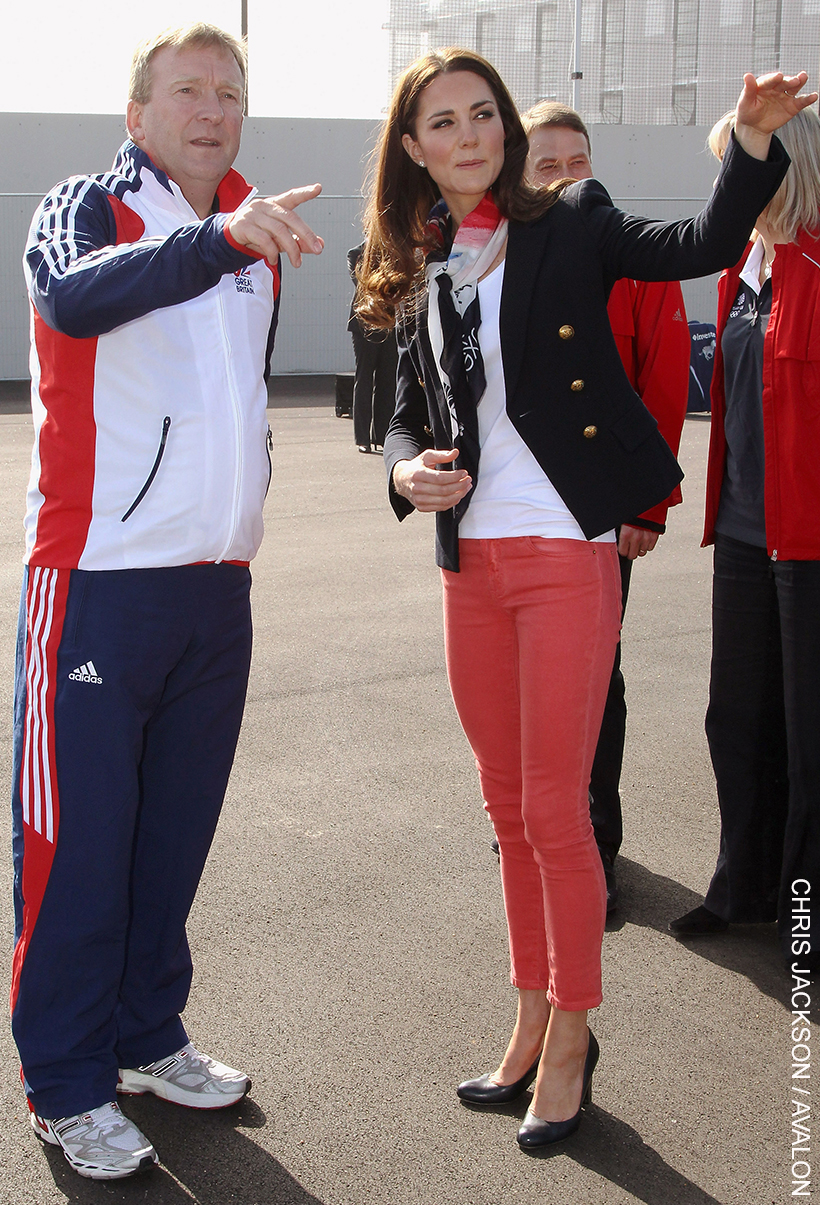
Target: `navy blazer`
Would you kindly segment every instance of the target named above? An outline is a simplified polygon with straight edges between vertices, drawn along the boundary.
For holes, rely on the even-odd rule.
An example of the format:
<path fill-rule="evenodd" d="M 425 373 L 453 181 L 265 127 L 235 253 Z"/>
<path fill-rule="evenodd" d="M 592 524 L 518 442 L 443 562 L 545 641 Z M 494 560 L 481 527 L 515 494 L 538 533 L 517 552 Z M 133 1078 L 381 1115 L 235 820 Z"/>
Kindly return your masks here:
<path fill-rule="evenodd" d="M 632 388 L 624 372 L 605 309 L 613 282 L 622 277 L 649 281 L 698 277 L 737 263 L 755 221 L 775 193 L 788 169 L 789 157 L 775 137 L 766 163 L 748 156 L 732 136 L 711 199 L 699 216 L 679 222 L 665 223 L 634 217 L 615 208 L 604 187 L 594 179 L 572 184 L 540 219 L 531 223 L 510 222 L 500 310 L 500 335 L 508 417 L 589 539 L 631 520 L 666 498 L 684 476 L 655 421 Z M 411 321 L 400 322 L 397 407 L 383 446 L 392 505 L 400 521 L 413 510 L 412 504 L 393 489 L 392 472 L 397 461 L 415 458 L 424 448 L 452 448 L 450 415 L 433 357 L 424 305 Z M 458 570 L 458 526 L 453 509 L 436 515 L 436 560 L 444 568 Z"/>

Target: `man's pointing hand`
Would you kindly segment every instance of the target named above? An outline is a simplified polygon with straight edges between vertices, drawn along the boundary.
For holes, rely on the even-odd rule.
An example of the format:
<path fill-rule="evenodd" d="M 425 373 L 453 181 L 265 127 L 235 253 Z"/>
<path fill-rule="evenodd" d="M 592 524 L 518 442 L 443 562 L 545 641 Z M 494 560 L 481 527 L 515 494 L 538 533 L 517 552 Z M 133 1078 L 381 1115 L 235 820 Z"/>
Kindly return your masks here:
<path fill-rule="evenodd" d="M 294 267 L 300 267 L 302 254 L 320 254 L 325 244 L 294 211 L 297 206 L 318 196 L 323 186 L 319 184 L 292 189 L 280 195 L 271 197 L 256 197 L 229 217 L 226 229 L 234 242 L 273 263 L 279 254 L 284 252 Z"/>

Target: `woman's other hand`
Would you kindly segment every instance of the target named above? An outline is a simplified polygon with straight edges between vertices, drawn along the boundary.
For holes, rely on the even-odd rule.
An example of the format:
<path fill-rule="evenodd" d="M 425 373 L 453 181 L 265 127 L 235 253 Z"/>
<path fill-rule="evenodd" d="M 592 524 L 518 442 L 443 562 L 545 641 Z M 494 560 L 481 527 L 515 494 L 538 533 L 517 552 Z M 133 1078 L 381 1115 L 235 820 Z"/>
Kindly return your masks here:
<path fill-rule="evenodd" d="M 620 529 L 618 544 L 618 551 L 621 556 L 631 560 L 644 555 L 655 548 L 658 538 L 658 533 L 646 529 L 638 528 L 623 524 Z"/>
<path fill-rule="evenodd" d="M 412 460 L 403 460 L 396 463 L 392 475 L 393 485 L 397 492 L 408 500 L 419 512 L 437 512 L 451 509 L 467 494 L 472 486 L 472 480 L 465 470 L 440 471 L 436 466 L 456 460 L 459 452 L 455 449 L 447 451 L 428 448 Z"/>
<path fill-rule="evenodd" d="M 781 71 L 756 78 L 751 72 L 744 75 L 744 86 L 738 102 L 736 113 L 735 135 L 745 151 L 753 157 L 764 160 L 768 157 L 771 134 L 784 125 L 797 113 L 817 100 L 818 93 L 811 93 L 801 96 L 797 95 L 807 81 L 807 72 L 801 72 L 792 77 L 787 77 Z"/>

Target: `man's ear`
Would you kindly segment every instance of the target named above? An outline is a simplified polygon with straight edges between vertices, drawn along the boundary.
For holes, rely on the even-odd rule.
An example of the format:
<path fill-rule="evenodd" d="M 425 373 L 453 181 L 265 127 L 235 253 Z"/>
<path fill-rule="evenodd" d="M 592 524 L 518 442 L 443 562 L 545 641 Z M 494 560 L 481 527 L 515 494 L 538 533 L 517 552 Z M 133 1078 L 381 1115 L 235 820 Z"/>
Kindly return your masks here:
<path fill-rule="evenodd" d="M 138 144 L 144 140 L 144 131 L 142 123 L 143 119 L 143 106 L 138 102 L 131 99 L 128 102 L 126 112 L 126 127 L 131 140 Z"/>

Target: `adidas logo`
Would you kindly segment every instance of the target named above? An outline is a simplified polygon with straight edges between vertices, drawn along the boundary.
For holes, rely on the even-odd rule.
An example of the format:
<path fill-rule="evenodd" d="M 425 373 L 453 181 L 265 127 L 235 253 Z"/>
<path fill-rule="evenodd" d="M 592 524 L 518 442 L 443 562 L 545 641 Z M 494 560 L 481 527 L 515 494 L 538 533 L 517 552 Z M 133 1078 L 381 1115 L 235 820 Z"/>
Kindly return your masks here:
<path fill-rule="evenodd" d="M 683 322 L 683 316 L 680 307 L 678 307 L 672 319 L 674 321 Z"/>
<path fill-rule="evenodd" d="M 82 665 L 68 674 L 69 680 L 101 684 L 103 680 L 97 673 L 93 661 L 89 660 L 88 662 Z"/>

